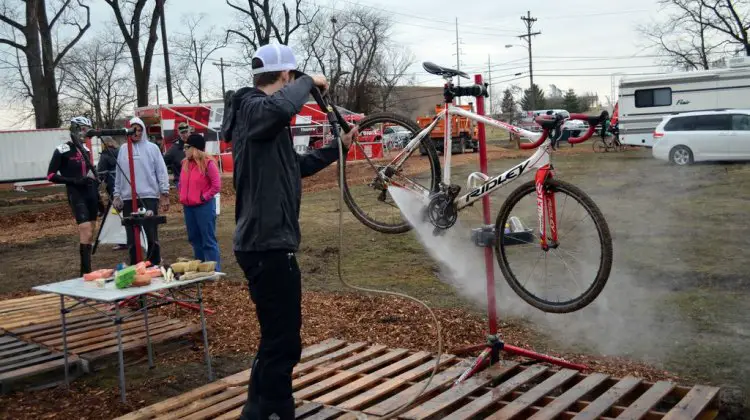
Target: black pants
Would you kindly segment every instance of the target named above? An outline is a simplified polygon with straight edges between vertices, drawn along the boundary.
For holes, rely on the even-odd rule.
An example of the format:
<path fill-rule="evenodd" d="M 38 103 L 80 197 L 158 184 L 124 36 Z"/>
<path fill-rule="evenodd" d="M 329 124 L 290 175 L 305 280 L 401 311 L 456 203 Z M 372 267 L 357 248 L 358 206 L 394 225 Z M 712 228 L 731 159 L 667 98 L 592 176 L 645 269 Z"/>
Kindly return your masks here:
<path fill-rule="evenodd" d="M 292 392 L 292 372 L 295 365 L 301 360 L 301 275 L 295 255 L 287 251 L 269 251 L 267 252 L 235 252 L 238 263 L 243 270 L 248 281 L 250 296 L 256 306 L 256 312 L 261 332 L 260 345 L 252 368 L 248 394 L 248 400 L 240 419 L 268 418 L 275 412 L 281 420 L 294 419 L 294 402 Z"/>
<path fill-rule="evenodd" d="M 160 247 L 158 237 L 158 230 L 156 225 L 148 225 L 143 227 L 146 235 L 146 240 L 148 247 L 148 254 L 142 254 L 143 260 L 149 260 L 154 266 L 161 264 Z M 126 227 L 127 243 L 129 249 L 130 261 L 130 265 L 136 264 L 136 254 L 134 228 L 130 227 Z M 148 210 L 152 210 L 155 216 L 158 215 L 159 205 L 159 200 L 150 198 L 138 199 L 137 205 L 143 206 Z M 132 213 L 132 200 L 123 200 L 123 216 L 126 217 Z"/>

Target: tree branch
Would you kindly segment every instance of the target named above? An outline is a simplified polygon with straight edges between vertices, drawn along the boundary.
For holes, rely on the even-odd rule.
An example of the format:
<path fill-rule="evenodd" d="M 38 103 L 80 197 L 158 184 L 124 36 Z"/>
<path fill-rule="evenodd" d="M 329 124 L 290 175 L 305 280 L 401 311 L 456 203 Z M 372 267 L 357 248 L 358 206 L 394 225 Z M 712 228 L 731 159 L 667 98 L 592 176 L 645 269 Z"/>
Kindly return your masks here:
<path fill-rule="evenodd" d="M 25 28 L 25 26 L 21 25 L 21 24 L 9 18 L 4 14 L 0 14 L 0 21 L 4 22 L 9 25 L 18 30 L 23 32 Z"/>
<path fill-rule="evenodd" d="M 55 24 L 57 20 L 58 20 L 65 10 L 69 5 L 71 1 L 72 0 L 66 0 L 64 4 L 62 5 L 60 9 L 49 23 L 49 28 L 51 29 Z"/>
<path fill-rule="evenodd" d="M 27 47 L 7 39 L 1 38 L 0 39 L 0 44 L 5 44 L 20 50 L 24 51 Z"/>
<path fill-rule="evenodd" d="M 91 25 L 90 20 L 90 7 L 82 3 L 78 0 L 78 4 L 82 7 L 86 9 L 86 25 L 82 28 L 78 24 L 79 31 L 75 38 L 69 42 L 63 50 L 56 57 L 53 62 L 53 67 L 57 67 L 60 61 L 68 52 L 81 38 L 85 32 L 89 29 Z M 68 1 L 66 5 L 70 2 Z"/>

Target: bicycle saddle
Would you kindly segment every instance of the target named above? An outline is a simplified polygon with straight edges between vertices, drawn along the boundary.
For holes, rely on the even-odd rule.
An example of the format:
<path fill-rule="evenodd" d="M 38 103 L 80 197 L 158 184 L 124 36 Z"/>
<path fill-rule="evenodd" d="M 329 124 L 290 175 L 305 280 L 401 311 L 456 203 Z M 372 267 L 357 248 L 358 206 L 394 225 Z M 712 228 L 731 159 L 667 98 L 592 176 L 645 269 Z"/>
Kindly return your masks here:
<path fill-rule="evenodd" d="M 423 62 L 423 66 L 424 70 L 431 74 L 443 76 L 447 76 L 452 77 L 459 76 L 468 79 L 470 78 L 469 75 L 461 71 L 447 68 L 439 66 L 431 62 Z"/>

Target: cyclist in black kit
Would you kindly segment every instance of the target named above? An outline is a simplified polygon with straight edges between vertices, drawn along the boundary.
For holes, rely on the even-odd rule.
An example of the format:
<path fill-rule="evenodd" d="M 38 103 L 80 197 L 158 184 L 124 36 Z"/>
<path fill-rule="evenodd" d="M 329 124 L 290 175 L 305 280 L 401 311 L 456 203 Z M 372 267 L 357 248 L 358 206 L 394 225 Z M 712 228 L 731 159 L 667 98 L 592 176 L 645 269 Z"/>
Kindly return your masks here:
<path fill-rule="evenodd" d="M 71 207 L 78 226 L 80 241 L 80 275 L 91 272 L 91 257 L 93 237 L 98 210 L 99 199 L 97 186 L 98 182 L 87 166 L 85 159 L 90 159 L 90 152 L 86 146 L 81 143 L 85 156 L 80 151 L 71 140 L 58 146 L 54 151 L 48 170 L 48 180 L 58 184 L 65 184 L 69 203 Z M 79 129 L 84 133 L 93 126 L 91 122 L 87 117 L 75 117 L 70 120 L 71 126 L 71 134 Z"/>

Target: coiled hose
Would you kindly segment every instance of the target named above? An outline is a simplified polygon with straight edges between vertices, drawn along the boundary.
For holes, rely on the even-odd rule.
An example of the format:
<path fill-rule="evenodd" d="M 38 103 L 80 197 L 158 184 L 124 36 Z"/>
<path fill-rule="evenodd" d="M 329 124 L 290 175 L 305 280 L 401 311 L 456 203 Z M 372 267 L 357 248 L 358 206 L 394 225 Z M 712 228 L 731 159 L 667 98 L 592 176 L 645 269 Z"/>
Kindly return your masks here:
<path fill-rule="evenodd" d="M 432 317 L 436 327 L 437 341 L 438 349 L 434 367 L 427 381 L 418 394 L 416 394 L 408 401 L 400 407 L 388 413 L 379 419 L 391 419 L 396 417 L 409 409 L 411 405 L 428 389 L 440 365 L 443 344 L 440 323 L 437 317 L 431 308 L 424 302 L 414 297 L 402 293 L 366 288 L 349 284 L 344 278 L 342 270 L 343 230 L 344 198 L 344 167 L 343 142 L 337 129 L 334 129 L 334 136 L 339 140 L 339 187 L 340 191 L 339 198 L 339 213 L 338 232 L 339 238 L 337 264 L 338 277 L 342 284 L 351 289 L 364 292 L 384 294 L 402 297 L 413 301 L 425 307 Z M 357 146 L 359 144 L 354 140 Z"/>

